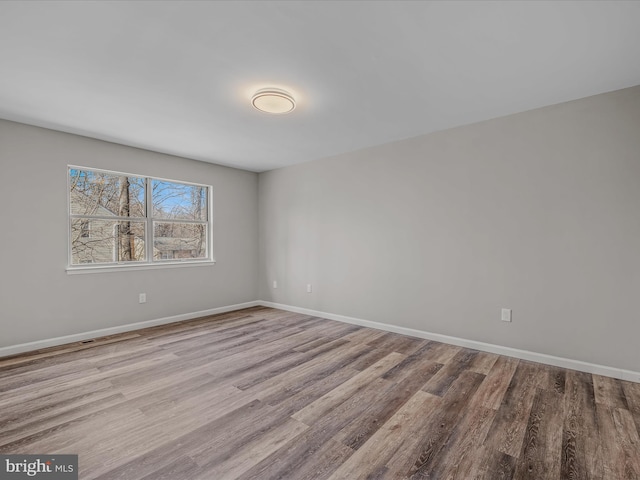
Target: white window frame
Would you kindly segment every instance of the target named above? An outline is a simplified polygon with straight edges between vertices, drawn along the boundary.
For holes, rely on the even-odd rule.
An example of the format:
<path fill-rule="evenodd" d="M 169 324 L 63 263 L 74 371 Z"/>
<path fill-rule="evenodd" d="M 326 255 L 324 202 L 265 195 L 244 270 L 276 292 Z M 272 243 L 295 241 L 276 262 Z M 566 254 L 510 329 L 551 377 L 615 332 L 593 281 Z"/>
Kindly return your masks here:
<path fill-rule="evenodd" d="M 187 181 L 103 169 L 91 167 L 74 165 L 67 165 L 67 214 L 68 222 L 67 231 L 68 257 L 66 270 L 68 274 L 108 272 L 113 272 L 125 270 L 138 270 L 162 268 L 176 268 L 192 266 L 209 266 L 215 264 L 213 253 L 213 186 Z M 131 221 L 145 222 L 145 252 L 146 260 L 139 261 L 81 264 L 72 264 L 72 244 L 71 231 L 72 221 L 78 219 L 112 220 L 120 217 L 93 215 L 80 215 L 71 213 L 71 190 L 70 171 L 73 169 L 104 173 L 112 175 L 136 177 L 144 179 L 145 185 L 145 217 L 131 217 Z M 153 200 L 151 184 L 154 180 L 206 188 L 207 200 L 207 222 L 196 222 L 188 220 L 153 218 Z M 153 256 L 154 234 L 154 223 L 206 223 L 207 252 L 205 257 L 193 259 L 189 258 L 181 259 L 162 259 L 154 260 Z"/>

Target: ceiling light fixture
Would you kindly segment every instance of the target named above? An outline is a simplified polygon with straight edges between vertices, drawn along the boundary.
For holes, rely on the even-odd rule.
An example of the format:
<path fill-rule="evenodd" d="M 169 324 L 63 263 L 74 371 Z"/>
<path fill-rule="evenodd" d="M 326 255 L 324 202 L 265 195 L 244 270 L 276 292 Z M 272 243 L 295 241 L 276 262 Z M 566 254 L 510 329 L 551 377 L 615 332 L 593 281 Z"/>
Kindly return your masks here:
<path fill-rule="evenodd" d="M 291 94 L 283 90 L 275 88 L 265 88 L 257 91 L 252 97 L 251 102 L 256 109 L 269 114 L 285 114 L 294 110 L 296 105 L 295 101 Z"/>

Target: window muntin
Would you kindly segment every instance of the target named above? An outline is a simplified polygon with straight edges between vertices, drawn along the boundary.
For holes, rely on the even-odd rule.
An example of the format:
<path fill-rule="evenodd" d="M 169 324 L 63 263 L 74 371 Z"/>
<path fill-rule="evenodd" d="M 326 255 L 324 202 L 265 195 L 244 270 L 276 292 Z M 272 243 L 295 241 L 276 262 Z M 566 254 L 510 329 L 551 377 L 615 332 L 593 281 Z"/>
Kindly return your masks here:
<path fill-rule="evenodd" d="M 77 167 L 69 167 L 69 200 L 70 210 L 69 265 L 73 267 L 89 264 L 93 267 L 128 264 L 153 264 L 211 260 L 210 233 L 210 186 Z"/>

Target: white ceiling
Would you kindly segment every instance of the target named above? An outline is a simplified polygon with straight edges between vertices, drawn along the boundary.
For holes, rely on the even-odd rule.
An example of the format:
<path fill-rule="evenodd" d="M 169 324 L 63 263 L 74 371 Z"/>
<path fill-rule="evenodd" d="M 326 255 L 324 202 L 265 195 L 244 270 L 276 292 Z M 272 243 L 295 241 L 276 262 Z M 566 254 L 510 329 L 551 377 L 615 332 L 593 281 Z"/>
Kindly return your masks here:
<path fill-rule="evenodd" d="M 640 84 L 640 2 L 486 2 L 403 2 L 397 1 L 311 2 L 274 2 L 114 2 L 0 1 L 0 117 L 125 144 L 255 171 L 263 171 L 534 108 Z M 291 115 L 271 117 L 253 110 L 248 98 L 264 85 L 289 89 L 300 102 Z"/>

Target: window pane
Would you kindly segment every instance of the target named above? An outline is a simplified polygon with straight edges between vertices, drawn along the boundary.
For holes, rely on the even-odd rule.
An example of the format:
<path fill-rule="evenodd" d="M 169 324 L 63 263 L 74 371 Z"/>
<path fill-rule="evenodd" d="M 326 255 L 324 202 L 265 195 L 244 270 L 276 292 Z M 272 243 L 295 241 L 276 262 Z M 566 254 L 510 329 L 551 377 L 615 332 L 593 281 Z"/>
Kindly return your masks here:
<path fill-rule="evenodd" d="M 156 222 L 154 225 L 154 245 L 153 254 L 154 260 L 189 259 L 206 258 L 207 254 L 207 241 L 206 224 Z"/>
<path fill-rule="evenodd" d="M 145 183 L 144 178 L 122 175 L 117 175 L 94 171 L 69 168 L 70 180 L 70 197 L 71 213 L 77 215 L 121 216 L 126 217 L 145 217 Z"/>
<path fill-rule="evenodd" d="M 71 225 L 71 238 L 72 260 L 73 265 L 94 263 L 92 264 L 138 261 L 145 261 L 145 221 L 119 221 L 88 219 L 73 219 Z"/>
<path fill-rule="evenodd" d="M 199 186 L 178 183 L 158 180 L 152 180 L 153 216 L 158 219 L 172 220 L 173 219 L 203 221 L 208 221 L 207 204 L 207 188 Z"/>

